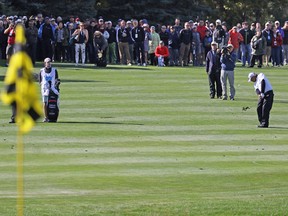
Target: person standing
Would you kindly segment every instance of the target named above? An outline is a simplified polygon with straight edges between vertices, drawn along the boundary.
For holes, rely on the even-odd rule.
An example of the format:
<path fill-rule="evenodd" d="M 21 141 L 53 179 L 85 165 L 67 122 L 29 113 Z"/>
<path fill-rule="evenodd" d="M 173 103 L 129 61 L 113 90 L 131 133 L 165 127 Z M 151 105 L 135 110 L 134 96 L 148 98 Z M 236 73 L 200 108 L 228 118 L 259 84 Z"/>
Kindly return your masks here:
<path fill-rule="evenodd" d="M 251 42 L 252 52 L 251 63 L 249 67 L 254 67 L 256 58 L 258 61 L 258 68 L 261 68 L 262 66 L 262 58 L 264 53 L 266 49 L 266 40 L 264 36 L 263 36 L 261 31 L 256 31 L 256 35 L 252 38 Z"/>
<path fill-rule="evenodd" d="M 222 94 L 222 98 L 223 100 L 227 100 L 227 77 L 229 82 L 230 88 L 230 100 L 234 100 L 235 95 L 234 78 L 234 71 L 236 60 L 236 55 L 233 51 L 233 46 L 232 44 L 228 44 L 226 48 L 224 47 L 221 51 L 221 56 L 220 60 L 221 64 L 221 76 Z"/>
<path fill-rule="evenodd" d="M 188 66 L 189 52 L 191 47 L 193 36 L 192 32 L 190 28 L 190 26 L 188 22 L 187 21 L 184 25 L 184 29 L 181 30 L 179 36 L 180 43 L 179 56 L 179 64 L 182 66 Z"/>
<path fill-rule="evenodd" d="M 42 50 L 42 55 L 43 53 L 42 59 L 49 57 L 51 60 L 53 56 L 52 43 L 54 43 L 55 39 L 55 29 L 54 27 L 50 22 L 49 16 L 45 18 L 45 23 L 42 24 L 38 30 L 38 37 L 41 42 Z"/>
<path fill-rule="evenodd" d="M 45 58 L 44 61 L 44 68 L 41 69 L 39 75 L 39 83 L 41 86 L 41 90 L 43 106 L 44 118 L 43 122 L 49 122 L 48 115 L 48 99 L 50 92 L 51 91 L 52 91 L 57 95 L 59 95 L 59 91 L 55 88 L 56 81 L 58 80 L 58 74 L 57 69 L 53 68 L 51 65 L 51 59 L 49 58 Z"/>
<path fill-rule="evenodd" d="M 8 36 L 8 44 L 6 48 L 6 66 L 8 66 L 10 61 L 10 59 L 15 50 L 14 46 L 15 42 L 15 23 L 11 22 L 9 25 L 9 26 L 6 30 L 5 28 L 4 34 L 7 34 Z"/>
<path fill-rule="evenodd" d="M 131 66 L 132 65 L 131 62 L 132 62 L 129 50 L 129 41 L 131 37 L 131 35 L 129 29 L 127 29 L 126 24 L 126 23 L 123 19 L 120 24 L 120 27 L 118 28 L 116 36 L 118 44 L 119 50 L 120 62 L 125 65 Z"/>
<path fill-rule="evenodd" d="M 280 67 L 281 61 L 282 43 L 283 42 L 281 34 L 274 25 L 272 28 L 273 35 L 272 33 L 272 37 L 271 52 L 272 62 L 272 66 L 276 66 Z"/>
<path fill-rule="evenodd" d="M 35 25 L 35 20 L 32 18 L 33 19 L 29 19 L 28 26 L 28 28 L 26 28 L 27 47 L 27 51 L 32 61 L 33 65 L 35 65 L 36 59 L 37 46 L 38 34 L 38 30 L 36 26 Z"/>
<path fill-rule="evenodd" d="M 73 37 L 74 35 L 76 40 L 75 43 L 75 58 L 76 66 L 78 66 L 80 53 L 81 53 L 82 63 L 83 66 L 85 64 L 86 48 L 86 43 L 87 43 L 89 38 L 88 34 L 88 30 L 84 28 L 84 24 L 82 21 L 79 25 L 79 29 L 76 29 L 72 35 Z"/>
<path fill-rule="evenodd" d="M 268 21 L 265 25 L 265 29 L 262 32 L 262 33 L 266 40 L 266 47 L 263 57 L 264 60 L 263 61 L 265 60 L 265 66 L 269 67 L 269 61 L 271 54 L 272 37 L 273 33 L 271 29 L 271 25 Z"/>
<path fill-rule="evenodd" d="M 108 25 L 106 29 L 106 30 L 109 34 L 108 43 L 107 54 L 106 58 L 109 63 L 112 64 L 116 64 L 117 59 L 116 54 L 116 31 L 114 27 L 112 26 L 112 22 L 110 21 L 108 21 L 107 24 Z"/>
<path fill-rule="evenodd" d="M 253 72 L 250 72 L 248 76 L 248 82 L 254 82 L 254 86 L 256 93 L 257 94 L 259 98 L 258 100 L 257 111 L 259 123 L 258 127 L 263 128 L 268 128 L 269 126 L 270 111 L 271 111 L 273 104 L 274 96 L 273 89 L 269 81 L 263 73 L 257 74 Z"/>
<path fill-rule="evenodd" d="M 143 27 L 140 26 L 138 22 L 138 20 L 133 20 L 133 26 L 134 26 L 131 32 L 132 34 L 132 38 L 134 42 L 134 48 L 136 56 L 137 65 L 139 66 L 141 65 L 146 66 L 145 56 L 144 47 L 145 33 Z"/>
<path fill-rule="evenodd" d="M 284 37 L 283 38 L 283 55 L 284 61 L 286 64 L 287 66 L 288 64 L 288 21 L 285 21 L 284 26 L 282 28 Z"/>
<path fill-rule="evenodd" d="M 246 64 L 246 60 L 248 63 L 248 65 L 250 65 L 251 55 L 251 45 L 250 45 L 252 37 L 254 36 L 253 33 L 249 27 L 247 22 L 243 22 L 242 25 L 243 28 L 238 32 L 242 35 L 243 39 L 243 41 L 240 46 L 241 46 L 241 54 L 242 66 L 245 66 Z"/>
<path fill-rule="evenodd" d="M 215 41 L 211 43 L 211 50 L 207 53 L 206 60 L 206 71 L 208 76 L 210 91 L 210 98 L 213 99 L 215 98 L 215 94 L 217 94 L 217 98 L 221 98 L 222 92 L 221 82 L 220 79 L 220 71 L 221 69 L 220 58 L 221 53 L 217 50 L 218 46 L 218 45 Z M 216 87 L 215 89 L 215 85 L 216 83 Z"/>
<path fill-rule="evenodd" d="M 149 51 L 150 61 L 151 61 L 150 63 L 151 65 L 155 65 L 156 67 L 157 64 L 155 60 L 155 52 L 156 48 L 159 44 L 160 42 L 160 38 L 159 34 L 155 31 L 155 26 L 151 26 L 150 28 L 151 32 L 151 40 L 149 42 Z M 144 27 L 145 29 L 145 26 Z"/>

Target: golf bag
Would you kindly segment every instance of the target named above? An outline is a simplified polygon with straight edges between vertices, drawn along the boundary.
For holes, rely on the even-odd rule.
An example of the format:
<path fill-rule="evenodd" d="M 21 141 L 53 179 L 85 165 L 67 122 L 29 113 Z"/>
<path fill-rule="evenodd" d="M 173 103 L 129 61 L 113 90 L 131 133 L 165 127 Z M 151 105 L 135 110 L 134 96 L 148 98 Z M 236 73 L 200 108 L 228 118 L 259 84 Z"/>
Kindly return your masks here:
<path fill-rule="evenodd" d="M 97 66 L 100 67 L 106 67 L 107 66 L 106 55 L 104 58 L 104 55 L 100 52 L 98 52 L 98 57 L 96 61 Z"/>
<path fill-rule="evenodd" d="M 49 120 L 49 122 L 57 122 L 57 121 L 59 114 L 59 95 L 55 94 L 50 88 L 49 96 L 48 97 L 47 112 L 47 116 Z M 59 87 L 60 83 L 60 79 L 58 79 L 55 84 L 55 88 L 59 91 L 58 92 L 60 91 Z"/>

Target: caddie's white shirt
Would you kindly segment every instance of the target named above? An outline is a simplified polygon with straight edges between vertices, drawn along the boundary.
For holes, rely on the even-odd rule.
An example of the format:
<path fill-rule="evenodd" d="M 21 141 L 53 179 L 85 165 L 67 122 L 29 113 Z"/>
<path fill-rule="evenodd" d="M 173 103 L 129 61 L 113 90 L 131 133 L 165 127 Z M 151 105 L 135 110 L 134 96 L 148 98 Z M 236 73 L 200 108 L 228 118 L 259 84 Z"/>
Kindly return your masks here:
<path fill-rule="evenodd" d="M 255 90 L 259 89 L 260 92 L 263 92 L 261 88 L 261 83 L 264 78 L 265 81 L 265 87 L 264 94 L 269 91 L 272 90 L 273 90 L 271 85 L 269 81 L 265 76 L 263 73 L 261 73 L 257 76 L 256 83 L 255 81 L 254 86 Z"/>

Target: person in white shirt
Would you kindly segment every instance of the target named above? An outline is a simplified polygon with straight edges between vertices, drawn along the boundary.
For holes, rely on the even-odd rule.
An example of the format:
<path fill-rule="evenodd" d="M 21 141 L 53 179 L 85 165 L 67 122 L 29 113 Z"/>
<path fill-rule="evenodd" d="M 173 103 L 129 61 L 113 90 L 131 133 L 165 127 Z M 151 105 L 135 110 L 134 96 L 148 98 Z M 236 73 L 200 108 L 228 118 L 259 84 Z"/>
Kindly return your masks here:
<path fill-rule="evenodd" d="M 57 95 L 59 95 L 59 91 L 56 89 L 55 84 L 58 79 L 58 73 L 56 68 L 51 67 L 51 59 L 49 58 L 45 58 L 44 63 L 45 67 L 40 70 L 39 78 L 39 82 L 41 86 L 41 90 L 43 106 L 44 118 L 43 122 L 49 122 L 47 111 L 48 102 L 48 98 L 50 93 L 50 91 L 52 91 Z"/>
<path fill-rule="evenodd" d="M 259 97 L 257 109 L 258 118 L 260 125 L 257 126 L 261 128 L 265 128 L 269 127 L 269 122 L 270 112 L 272 108 L 273 104 L 274 95 L 272 86 L 269 81 L 263 73 L 257 74 L 253 72 L 250 72 L 248 76 L 248 82 L 254 82 L 254 86 L 256 93 Z"/>

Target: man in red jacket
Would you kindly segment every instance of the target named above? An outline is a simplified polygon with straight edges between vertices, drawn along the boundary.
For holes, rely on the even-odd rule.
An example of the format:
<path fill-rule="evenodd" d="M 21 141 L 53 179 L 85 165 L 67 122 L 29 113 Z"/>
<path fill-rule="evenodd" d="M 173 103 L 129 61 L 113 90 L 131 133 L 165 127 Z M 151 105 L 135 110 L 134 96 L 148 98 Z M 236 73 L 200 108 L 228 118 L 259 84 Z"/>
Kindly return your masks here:
<path fill-rule="evenodd" d="M 156 62 L 158 61 L 158 66 L 163 66 L 168 65 L 169 57 L 168 59 L 169 55 L 169 52 L 167 47 L 165 46 L 163 41 L 160 41 L 159 46 L 157 46 L 155 50 L 155 54 Z"/>

